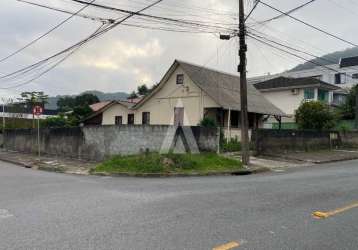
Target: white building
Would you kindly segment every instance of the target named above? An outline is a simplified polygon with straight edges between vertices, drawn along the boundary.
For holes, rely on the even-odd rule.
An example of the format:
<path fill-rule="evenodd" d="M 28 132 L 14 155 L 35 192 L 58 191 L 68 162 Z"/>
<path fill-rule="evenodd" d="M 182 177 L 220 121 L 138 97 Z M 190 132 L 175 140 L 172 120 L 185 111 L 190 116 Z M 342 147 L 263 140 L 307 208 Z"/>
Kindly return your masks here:
<path fill-rule="evenodd" d="M 212 118 L 219 126 L 223 127 L 227 137 L 240 137 L 240 121 L 241 106 L 240 101 L 240 80 L 238 76 L 206 68 L 186 62 L 176 60 L 171 66 L 158 85 L 153 91 L 137 103 L 121 102 L 111 102 L 98 104 L 94 107 L 92 104 L 92 109 L 96 110 L 92 115 L 85 120 L 85 125 L 120 125 L 124 124 L 145 125 L 174 125 L 197 126 L 203 118 Z M 254 86 L 250 85 L 248 88 L 248 105 L 249 127 L 252 128 L 262 127 L 265 115 L 283 116 L 287 115 L 266 99 Z"/>
<path fill-rule="evenodd" d="M 292 122 L 296 111 L 303 102 L 310 101 L 321 101 L 331 105 L 339 105 L 334 98 L 334 93 L 338 93 L 343 90 L 336 85 L 327 83 L 312 77 L 296 78 L 280 77 L 272 79 L 254 84 L 255 88 L 259 90 L 266 99 L 290 116 L 287 120 L 287 118 L 284 120 Z"/>
<path fill-rule="evenodd" d="M 334 64 L 323 66 L 317 66 L 310 69 L 301 70 L 295 71 L 288 71 L 281 73 L 273 75 L 267 75 L 256 77 L 249 79 L 249 83 L 255 83 L 279 77 L 279 76 L 296 78 L 309 77 L 313 77 L 322 81 L 339 86 L 341 88 L 345 89 L 349 89 L 354 86 L 358 83 L 358 56 L 354 57 L 342 58 L 338 64 Z"/>

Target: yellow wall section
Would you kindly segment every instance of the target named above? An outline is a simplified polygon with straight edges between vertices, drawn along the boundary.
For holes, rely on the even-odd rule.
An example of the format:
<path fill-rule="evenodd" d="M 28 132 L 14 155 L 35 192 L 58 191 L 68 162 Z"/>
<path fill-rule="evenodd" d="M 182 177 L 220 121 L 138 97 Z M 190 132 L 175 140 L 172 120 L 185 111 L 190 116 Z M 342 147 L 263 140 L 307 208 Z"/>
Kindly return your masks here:
<path fill-rule="evenodd" d="M 150 124 L 155 125 L 174 125 L 174 107 L 184 107 L 184 126 L 194 126 L 198 124 L 203 117 L 204 113 L 204 108 L 220 107 L 197 86 L 191 80 L 187 74 L 179 66 L 170 76 L 167 81 L 159 91 L 155 94 L 138 109 L 134 111 L 130 110 L 119 104 L 113 106 L 103 113 L 103 125 L 107 125 L 114 124 L 115 120 L 115 116 L 123 116 L 123 124 L 127 124 L 127 117 L 128 113 L 135 113 L 135 124 L 142 124 L 142 112 L 150 112 Z M 184 74 L 184 85 L 176 85 L 176 74 Z"/>

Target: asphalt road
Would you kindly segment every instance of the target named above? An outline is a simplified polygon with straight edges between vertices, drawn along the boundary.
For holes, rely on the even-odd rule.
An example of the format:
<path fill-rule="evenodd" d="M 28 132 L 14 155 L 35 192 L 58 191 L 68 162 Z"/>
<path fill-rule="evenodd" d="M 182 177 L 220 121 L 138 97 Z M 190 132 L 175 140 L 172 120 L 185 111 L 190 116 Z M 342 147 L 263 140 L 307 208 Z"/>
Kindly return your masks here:
<path fill-rule="evenodd" d="M 216 246 L 234 241 L 241 245 L 237 249 L 306 249 L 319 250 L 340 249 L 358 250 L 358 207 L 339 211 L 325 219 L 314 219 L 311 214 L 315 211 L 332 211 L 358 202 L 358 160 L 342 163 L 328 164 L 312 168 L 302 168 L 294 171 L 247 176 L 226 177 L 151 179 L 74 176 L 31 170 L 0 162 L 0 249 L 156 249 L 212 249 Z"/>

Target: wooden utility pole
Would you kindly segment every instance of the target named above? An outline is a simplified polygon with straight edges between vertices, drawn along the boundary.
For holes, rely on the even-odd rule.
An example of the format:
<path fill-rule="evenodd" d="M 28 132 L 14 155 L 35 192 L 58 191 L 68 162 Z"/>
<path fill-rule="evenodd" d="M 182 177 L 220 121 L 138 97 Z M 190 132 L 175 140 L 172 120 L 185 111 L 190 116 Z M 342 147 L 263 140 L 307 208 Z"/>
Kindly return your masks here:
<path fill-rule="evenodd" d="M 249 126 L 248 121 L 247 98 L 247 90 L 246 67 L 246 55 L 247 47 L 245 39 L 246 33 L 245 23 L 244 4 L 244 0 L 239 0 L 239 31 L 240 51 L 239 49 L 240 64 L 238 70 L 240 73 L 240 88 L 241 110 L 241 133 L 242 155 L 242 162 L 244 166 L 248 166 L 250 162 L 249 142 L 248 127 Z"/>
<path fill-rule="evenodd" d="M 356 101 L 355 110 L 355 129 L 357 129 L 358 131 L 358 84 L 355 88 L 355 103 Z"/>

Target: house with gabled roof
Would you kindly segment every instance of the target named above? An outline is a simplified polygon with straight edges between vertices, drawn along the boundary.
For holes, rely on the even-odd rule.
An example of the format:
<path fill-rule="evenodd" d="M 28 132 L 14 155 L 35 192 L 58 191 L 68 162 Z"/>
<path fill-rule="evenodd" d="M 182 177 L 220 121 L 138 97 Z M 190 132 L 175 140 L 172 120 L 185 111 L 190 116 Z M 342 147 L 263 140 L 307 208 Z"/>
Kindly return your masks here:
<path fill-rule="evenodd" d="M 94 111 L 91 115 L 84 120 L 85 125 L 115 125 L 130 124 L 134 124 L 134 113 L 131 109 L 135 104 L 134 102 L 124 101 L 105 101 L 90 105 L 90 108 Z"/>
<path fill-rule="evenodd" d="M 133 106 L 129 106 L 125 109 L 123 104 L 117 104 L 111 108 L 105 108 L 93 115 L 91 119 L 102 116 L 102 120 L 101 124 L 104 125 L 110 120 L 112 124 L 115 124 L 116 116 L 122 117 L 122 124 L 128 124 L 129 118 L 124 119 L 124 117 L 134 116 L 134 124 L 153 125 L 173 125 L 194 126 L 198 125 L 203 118 L 209 117 L 217 122 L 217 124 L 225 129 L 227 137 L 240 136 L 240 112 L 241 108 L 240 99 L 240 81 L 239 76 L 207 68 L 183 61 L 175 60 L 154 90 Z M 252 85 L 248 85 L 248 102 L 249 122 L 250 128 L 262 127 L 264 115 L 285 116 L 286 114 L 270 102 Z M 106 117 L 113 117 L 107 120 Z"/>
<path fill-rule="evenodd" d="M 345 91 L 338 86 L 325 82 L 313 77 L 309 77 L 293 78 L 280 76 L 275 78 L 253 84 L 257 90 L 259 90 L 265 98 L 285 112 L 289 116 L 284 120 L 287 122 L 293 122 L 294 118 L 295 112 L 303 102 L 310 101 L 319 101 L 327 103 L 329 105 L 339 105 L 342 103 L 337 99 L 333 98 L 334 93 L 339 93 L 343 96 L 345 95 Z"/>

